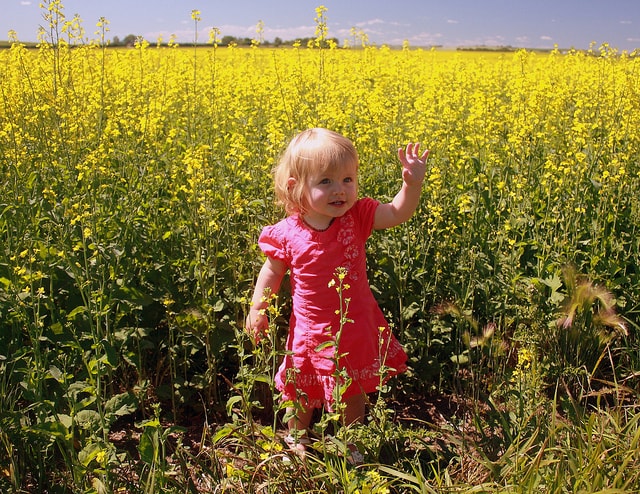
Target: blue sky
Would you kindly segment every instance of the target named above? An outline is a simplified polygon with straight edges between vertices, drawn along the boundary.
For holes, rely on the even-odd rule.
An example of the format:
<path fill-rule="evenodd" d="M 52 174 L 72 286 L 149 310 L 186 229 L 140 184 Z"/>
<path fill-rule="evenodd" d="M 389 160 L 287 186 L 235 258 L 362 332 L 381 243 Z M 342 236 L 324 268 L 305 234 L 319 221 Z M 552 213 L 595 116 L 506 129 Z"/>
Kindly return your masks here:
<path fill-rule="evenodd" d="M 468 0 L 178 0 L 63 0 L 64 12 L 68 19 L 79 13 L 88 37 L 94 37 L 95 25 L 101 16 L 110 22 L 108 37 L 123 37 L 129 34 L 141 35 L 153 43 L 161 35 L 166 41 L 173 33 L 181 43 L 194 41 L 194 24 L 191 18 L 192 9 L 200 10 L 199 39 L 206 42 L 210 26 L 221 29 L 221 35 L 255 38 L 257 22 L 264 22 L 264 39 L 272 40 L 276 37 L 286 40 L 314 36 L 315 7 L 325 5 L 330 35 L 342 41 L 350 37 L 352 26 L 366 33 L 371 44 L 401 44 L 406 38 L 412 46 L 444 45 L 449 47 L 476 45 L 507 45 L 529 48 L 573 47 L 583 49 L 595 41 L 596 47 L 605 42 L 620 50 L 640 49 L 640 0 Z M 35 41 L 39 25 L 43 24 L 39 0 L 0 0 L 0 39 L 7 39 L 8 30 L 16 30 L 20 41 Z"/>

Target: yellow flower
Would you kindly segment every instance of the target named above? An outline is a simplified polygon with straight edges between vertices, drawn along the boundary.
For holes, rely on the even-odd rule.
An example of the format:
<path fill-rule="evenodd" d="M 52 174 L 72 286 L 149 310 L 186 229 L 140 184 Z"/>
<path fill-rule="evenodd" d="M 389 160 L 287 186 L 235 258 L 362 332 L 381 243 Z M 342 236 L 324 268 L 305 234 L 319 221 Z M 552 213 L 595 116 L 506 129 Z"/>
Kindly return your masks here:
<path fill-rule="evenodd" d="M 104 450 L 100 450 L 96 455 L 96 460 L 99 464 L 103 465 L 104 464 L 106 459 L 107 459 L 107 452 Z"/>

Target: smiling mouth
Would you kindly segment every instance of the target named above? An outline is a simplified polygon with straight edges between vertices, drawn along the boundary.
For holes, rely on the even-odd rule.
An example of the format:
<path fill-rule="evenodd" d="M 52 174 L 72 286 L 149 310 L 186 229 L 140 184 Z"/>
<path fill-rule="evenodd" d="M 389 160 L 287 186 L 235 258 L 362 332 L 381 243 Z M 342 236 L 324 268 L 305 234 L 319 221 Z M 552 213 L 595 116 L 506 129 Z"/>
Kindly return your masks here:
<path fill-rule="evenodd" d="M 347 203 L 345 202 L 347 201 L 334 201 L 330 203 L 330 205 L 335 206 L 342 206 Z"/>

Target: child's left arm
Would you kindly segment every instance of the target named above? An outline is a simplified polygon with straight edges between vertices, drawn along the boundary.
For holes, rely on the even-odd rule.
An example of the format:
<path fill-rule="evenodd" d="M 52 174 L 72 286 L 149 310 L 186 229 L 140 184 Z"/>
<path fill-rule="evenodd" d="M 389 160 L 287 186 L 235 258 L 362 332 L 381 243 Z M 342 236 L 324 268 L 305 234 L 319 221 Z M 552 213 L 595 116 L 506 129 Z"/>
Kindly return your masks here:
<path fill-rule="evenodd" d="M 400 148 L 398 151 L 398 156 L 403 166 L 402 176 L 403 180 L 402 188 L 396 195 L 390 203 L 382 204 L 376 209 L 373 228 L 376 229 L 383 229 L 392 227 L 400 224 L 408 220 L 414 213 L 419 203 L 423 183 L 426 171 L 426 164 L 429 153 L 429 150 L 425 150 L 422 154 L 419 153 L 420 149 L 420 143 L 411 143 L 406 146 L 406 149 Z"/>

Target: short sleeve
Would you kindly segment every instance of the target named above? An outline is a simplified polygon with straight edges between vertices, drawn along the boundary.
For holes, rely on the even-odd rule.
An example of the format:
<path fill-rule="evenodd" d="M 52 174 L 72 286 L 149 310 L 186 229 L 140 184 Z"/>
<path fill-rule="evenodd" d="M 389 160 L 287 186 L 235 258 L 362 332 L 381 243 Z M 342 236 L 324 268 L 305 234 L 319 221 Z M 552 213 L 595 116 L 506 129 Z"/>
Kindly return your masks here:
<path fill-rule="evenodd" d="M 375 213 L 377 208 L 380 204 L 380 202 L 372 198 L 366 197 L 359 200 L 357 204 L 358 223 L 360 224 L 366 240 L 371 235 L 375 218 Z"/>
<path fill-rule="evenodd" d="M 286 252 L 284 236 L 279 224 L 264 227 L 258 239 L 258 245 L 265 255 L 269 257 L 289 264 Z"/>

